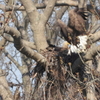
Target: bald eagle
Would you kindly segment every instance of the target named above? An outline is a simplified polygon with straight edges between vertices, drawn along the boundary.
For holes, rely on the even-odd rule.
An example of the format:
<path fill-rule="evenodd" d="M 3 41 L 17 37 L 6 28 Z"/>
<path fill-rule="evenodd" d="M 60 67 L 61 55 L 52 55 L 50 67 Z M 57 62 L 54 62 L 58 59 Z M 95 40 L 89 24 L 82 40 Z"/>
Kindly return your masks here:
<path fill-rule="evenodd" d="M 61 34 L 65 39 L 67 41 L 71 44 L 76 45 L 77 45 L 77 37 L 81 35 L 82 37 L 82 35 L 86 35 L 86 22 L 88 15 L 89 14 L 85 11 L 83 10 L 85 9 L 81 9 L 75 8 L 77 9 L 73 9 L 69 11 L 69 20 L 68 25 L 67 25 L 59 19 L 58 20 L 58 25 L 60 26 L 61 30 L 60 32 Z"/>

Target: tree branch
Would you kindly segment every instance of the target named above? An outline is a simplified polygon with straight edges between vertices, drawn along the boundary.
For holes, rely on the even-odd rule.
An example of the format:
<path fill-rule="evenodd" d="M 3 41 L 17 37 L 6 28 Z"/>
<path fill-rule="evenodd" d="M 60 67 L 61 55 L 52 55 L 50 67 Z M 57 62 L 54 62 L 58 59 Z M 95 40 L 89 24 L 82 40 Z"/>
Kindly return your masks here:
<path fill-rule="evenodd" d="M 72 70 L 75 71 L 77 67 L 81 65 L 85 62 L 89 60 L 92 60 L 94 56 L 95 57 L 99 52 L 100 54 L 100 45 L 94 44 L 91 45 L 91 46 L 86 52 L 83 56 L 84 57 L 82 57 L 84 62 L 82 62 L 80 58 L 75 61 L 72 67 Z"/>
<path fill-rule="evenodd" d="M 55 4 L 55 6 L 78 6 L 78 2 L 76 1 L 70 0 L 64 1 L 66 0 L 58 0 Z M 35 5 L 36 8 L 38 9 L 42 9 L 46 8 L 47 3 L 48 5 L 48 0 L 47 2 L 36 4 Z M 2 4 L 0 4 L 0 10 L 1 8 L 4 12 L 4 10 L 9 11 L 13 10 L 12 9 L 12 7 L 8 6 L 4 7 L 6 6 Z M 14 10 L 25 11 L 25 10 L 24 6 L 15 5 Z"/>
<path fill-rule="evenodd" d="M 100 27 L 100 25 L 96 23 L 95 27 L 94 25 L 93 27 L 90 31 L 90 34 L 94 34 Z"/>
<path fill-rule="evenodd" d="M 38 13 L 36 8 L 34 2 L 31 1 L 33 0 L 21 0 L 21 1 L 24 6 L 29 17 L 29 19 L 32 25 L 36 20 L 39 20 L 39 13 Z M 34 18 L 33 19 L 33 17 L 34 17 Z"/>
<path fill-rule="evenodd" d="M 9 58 L 17 67 L 19 70 L 20 68 L 20 64 L 8 53 L 5 49 L 5 56 Z"/>
<path fill-rule="evenodd" d="M 45 35 L 45 27 L 43 22 L 42 24 L 41 16 L 42 15 L 38 13 L 36 8 L 34 4 L 31 0 L 21 0 L 23 4 L 26 9 L 27 14 L 28 14 L 31 25 L 31 28 L 34 33 L 33 36 L 34 34 L 34 40 L 38 51 L 41 52 L 39 51 L 47 48 L 45 47 L 49 47 L 48 46 Z M 41 29 L 38 29 L 39 28 Z"/>
<path fill-rule="evenodd" d="M 96 44 L 92 44 L 91 46 L 87 51 L 83 57 L 86 61 L 88 60 L 92 60 L 94 56 L 95 57 L 99 52 L 100 54 L 100 45 Z"/>
<path fill-rule="evenodd" d="M 13 100 L 13 99 L 10 89 L 9 91 L 9 87 L 6 79 L 5 76 L 6 73 L 2 70 L 0 68 L 0 94 L 3 98 L 3 100 Z"/>
<path fill-rule="evenodd" d="M 42 18 L 44 23 L 46 24 L 46 23 L 51 15 L 54 7 L 57 0 L 49 0 L 47 5 L 45 9 L 43 17 L 46 17 L 44 19 L 41 17 Z"/>
<path fill-rule="evenodd" d="M 47 39 L 48 43 L 52 45 L 56 45 L 57 36 L 60 34 L 58 34 L 60 30 L 60 28 L 57 24 L 57 20 L 62 18 L 63 15 L 68 8 L 68 6 L 63 6 L 65 7 L 61 7 L 60 10 L 55 11 L 56 15 L 56 20 L 52 28 L 52 31 L 48 24 L 46 25 L 46 29 Z"/>
<path fill-rule="evenodd" d="M 100 40 L 100 31 L 97 32 L 93 34 L 91 34 L 89 35 L 89 39 L 91 42 L 95 42 L 99 40 Z"/>
<path fill-rule="evenodd" d="M 6 26 L 4 30 L 4 32 L 11 35 L 14 39 L 14 44 L 17 50 L 18 50 L 22 53 L 26 55 L 28 57 L 33 59 L 38 62 L 39 61 L 43 61 L 41 60 L 45 59 L 42 55 L 37 52 L 36 52 L 32 49 L 31 48 L 26 46 L 24 43 L 25 40 L 22 40 L 20 36 L 20 32 L 16 29 L 15 28 Z"/>

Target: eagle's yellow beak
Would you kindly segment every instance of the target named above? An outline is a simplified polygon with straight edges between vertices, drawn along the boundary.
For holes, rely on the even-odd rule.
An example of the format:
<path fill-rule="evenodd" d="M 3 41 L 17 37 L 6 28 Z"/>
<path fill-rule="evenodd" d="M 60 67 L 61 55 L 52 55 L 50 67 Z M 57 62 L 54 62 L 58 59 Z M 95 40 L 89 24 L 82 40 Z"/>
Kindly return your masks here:
<path fill-rule="evenodd" d="M 63 48 L 69 49 L 69 48 L 71 44 L 69 42 L 65 41 L 63 44 Z"/>

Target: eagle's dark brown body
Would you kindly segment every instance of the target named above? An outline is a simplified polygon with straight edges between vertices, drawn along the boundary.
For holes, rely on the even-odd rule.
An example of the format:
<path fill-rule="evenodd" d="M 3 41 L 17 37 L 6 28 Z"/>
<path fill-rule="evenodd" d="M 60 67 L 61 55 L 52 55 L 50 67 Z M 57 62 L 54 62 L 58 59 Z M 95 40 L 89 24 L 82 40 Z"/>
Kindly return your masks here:
<path fill-rule="evenodd" d="M 69 21 L 67 26 L 60 20 L 58 20 L 58 24 L 60 25 L 61 29 L 61 33 L 62 35 L 65 39 L 67 41 L 70 43 L 77 44 L 77 37 L 76 39 L 77 36 L 86 34 L 86 18 L 87 16 L 85 12 L 84 13 L 84 9 L 80 9 L 76 8 L 77 9 L 73 9 L 69 11 Z"/>
<path fill-rule="evenodd" d="M 77 10 L 79 9 L 72 9 L 74 10 L 70 10 L 69 13 L 69 23 L 68 24 L 69 28 L 70 28 L 74 31 L 72 31 L 74 35 L 75 32 L 77 36 L 83 34 L 85 34 L 85 24 L 86 20 L 85 19 L 85 15 L 82 16 L 81 14 L 85 12 L 81 11 Z"/>

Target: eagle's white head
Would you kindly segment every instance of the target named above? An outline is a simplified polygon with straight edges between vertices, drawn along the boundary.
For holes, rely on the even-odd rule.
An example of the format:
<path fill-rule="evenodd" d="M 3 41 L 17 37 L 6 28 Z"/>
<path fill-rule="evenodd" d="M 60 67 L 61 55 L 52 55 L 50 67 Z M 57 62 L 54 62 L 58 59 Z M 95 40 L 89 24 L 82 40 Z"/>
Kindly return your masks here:
<path fill-rule="evenodd" d="M 81 43 L 76 44 L 78 45 L 69 44 L 66 40 L 63 45 L 64 48 L 68 48 L 68 55 L 70 55 L 72 53 L 80 53 L 85 51 L 86 49 L 87 42 L 88 36 L 86 35 L 82 36 L 78 36 L 78 38 L 80 42 Z"/>

